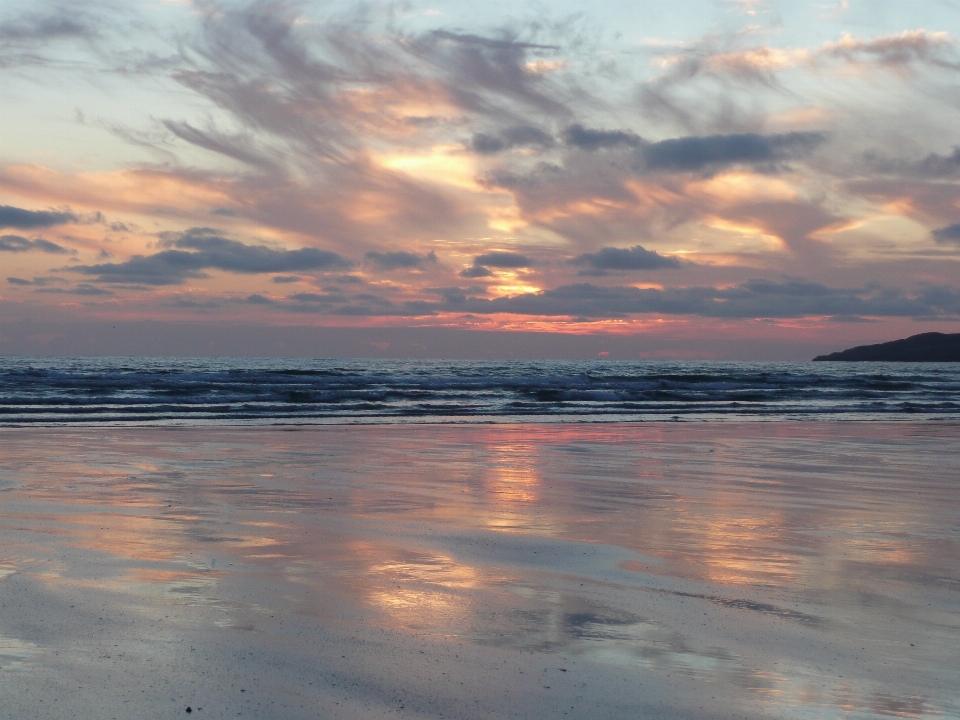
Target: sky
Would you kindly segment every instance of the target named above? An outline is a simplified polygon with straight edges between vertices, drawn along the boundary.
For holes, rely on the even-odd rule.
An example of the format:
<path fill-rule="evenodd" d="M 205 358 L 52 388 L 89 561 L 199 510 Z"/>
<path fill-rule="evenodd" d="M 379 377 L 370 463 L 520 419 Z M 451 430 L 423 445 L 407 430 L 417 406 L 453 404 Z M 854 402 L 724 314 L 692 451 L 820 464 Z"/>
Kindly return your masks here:
<path fill-rule="evenodd" d="M 176 0 L 57 2 L 6 0 L 0 6 L 0 354 L 261 355 L 436 357 L 565 357 L 802 360 L 824 352 L 931 331 L 960 332 L 960 3 L 950 0 L 899 1 L 655 0 L 584 2 L 219 2 Z"/>

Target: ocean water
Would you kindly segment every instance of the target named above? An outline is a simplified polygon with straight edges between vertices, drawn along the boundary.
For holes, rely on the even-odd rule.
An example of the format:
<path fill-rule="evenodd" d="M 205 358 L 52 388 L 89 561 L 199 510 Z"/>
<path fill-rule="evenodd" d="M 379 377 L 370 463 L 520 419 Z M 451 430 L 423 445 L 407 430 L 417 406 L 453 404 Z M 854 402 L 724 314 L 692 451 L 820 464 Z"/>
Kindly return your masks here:
<path fill-rule="evenodd" d="M 504 361 L 126 358 L 56 358 L 0 357 L 0 426 L 71 425 L 198 425 L 452 422 L 843 419 L 960 419 L 960 364 L 607 361 Z"/>

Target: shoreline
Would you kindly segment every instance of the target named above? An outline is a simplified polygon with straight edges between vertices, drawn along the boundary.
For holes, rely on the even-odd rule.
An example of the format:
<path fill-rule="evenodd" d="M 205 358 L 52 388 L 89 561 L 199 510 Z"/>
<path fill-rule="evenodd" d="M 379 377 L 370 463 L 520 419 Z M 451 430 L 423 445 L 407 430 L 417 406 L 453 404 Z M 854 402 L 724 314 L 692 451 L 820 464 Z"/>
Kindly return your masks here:
<path fill-rule="evenodd" d="M 430 416 L 422 419 L 405 416 L 396 418 L 385 417 L 373 420 L 362 418 L 331 418 L 327 421 L 312 419 L 301 422 L 264 422 L 256 419 L 245 423 L 226 421 L 222 423 L 205 422 L 165 423 L 155 421 L 106 423 L 86 422 L 64 423 L 0 424 L 0 431 L 42 429 L 58 430 L 81 429 L 180 429 L 313 428 L 336 427 L 469 426 L 606 425 L 644 426 L 662 424 L 667 425 L 684 424 L 778 424 L 852 424 L 857 423 L 876 424 L 943 423 L 960 425 L 960 416 L 955 417 L 938 414 L 904 412 L 900 414 L 886 413 L 873 417 L 864 417 L 862 413 L 848 413 L 853 417 L 839 417 L 841 412 L 824 417 L 812 414 L 782 417 L 759 414 L 752 416 L 725 414 L 714 417 L 702 418 L 680 415 L 647 419 L 608 417 L 589 419 L 574 415 L 514 417 L 492 416 L 502 419 L 483 419 L 461 416 Z"/>

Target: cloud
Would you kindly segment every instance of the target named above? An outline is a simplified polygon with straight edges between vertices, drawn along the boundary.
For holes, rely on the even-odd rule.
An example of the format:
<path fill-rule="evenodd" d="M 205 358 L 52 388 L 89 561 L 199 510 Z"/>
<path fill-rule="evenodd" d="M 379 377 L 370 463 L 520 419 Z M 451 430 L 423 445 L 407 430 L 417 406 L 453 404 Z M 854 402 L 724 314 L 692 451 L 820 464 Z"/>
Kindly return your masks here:
<path fill-rule="evenodd" d="M 322 157 L 342 163 L 354 163 L 371 137 L 410 137 L 411 130 L 418 127 L 429 135 L 432 124 L 399 109 L 412 103 L 439 113 L 441 121 L 459 113 L 492 118 L 505 129 L 498 140 L 506 145 L 548 143 L 550 137 L 521 120 L 532 111 L 549 117 L 570 115 L 547 74 L 531 69 L 530 60 L 558 52 L 557 47 L 519 39 L 519 31 L 505 30 L 491 37 L 439 29 L 414 35 L 402 33 L 370 8 L 358 8 L 352 13 L 318 23 L 304 23 L 294 4 L 256 2 L 238 6 L 216 6 L 216 12 L 203 13 L 202 33 L 183 49 L 182 67 L 173 74 L 174 79 L 229 112 L 247 132 L 230 136 L 178 122 L 165 121 L 166 129 L 189 142 L 252 164 L 263 162 L 266 138 L 275 152 L 285 142 L 284 160 L 289 164 L 311 165 L 313 174 L 320 168 L 312 161 Z M 535 36 L 538 26 L 531 24 L 525 34 Z"/>
<path fill-rule="evenodd" d="M 915 160 L 893 157 L 873 151 L 869 151 L 864 154 L 863 161 L 870 170 L 881 175 L 907 177 L 921 179 L 949 179 L 960 175 L 960 147 L 955 146 L 952 153 L 945 155 L 930 153 L 919 160 Z"/>
<path fill-rule="evenodd" d="M 509 112 L 502 115 L 504 99 L 549 116 L 565 116 L 570 112 L 566 106 L 544 90 L 552 86 L 544 75 L 531 69 L 529 62 L 531 57 L 557 53 L 560 47 L 521 41 L 511 31 L 504 31 L 496 38 L 439 30 L 425 35 L 415 43 L 416 52 L 436 68 L 443 68 L 447 93 L 462 108 L 494 116 L 509 117 L 518 114 Z"/>
<path fill-rule="evenodd" d="M 165 244 L 173 248 L 148 256 L 136 256 L 124 262 L 73 266 L 69 270 L 95 276 L 99 282 L 122 283 L 132 282 L 153 285 L 178 284 L 189 278 L 203 278 L 205 269 L 217 269 L 237 273 L 271 273 L 295 271 L 344 269 L 353 265 L 350 261 L 334 252 L 309 248 L 294 250 L 278 250 L 262 245 L 249 245 L 223 237 L 212 228 L 194 228 L 165 240 Z"/>
<path fill-rule="evenodd" d="M 471 144 L 473 150 L 481 154 L 494 154 L 518 147 L 534 147 L 542 149 L 553 147 L 556 143 L 553 136 L 533 126 L 519 126 L 505 129 L 495 136 L 481 133 L 474 135 Z"/>
<path fill-rule="evenodd" d="M 186 122 L 177 122 L 170 120 L 165 120 L 161 122 L 168 130 L 181 139 L 189 143 L 202 148 L 259 168 L 271 170 L 277 169 L 277 162 L 257 147 L 255 139 L 249 134 L 226 135 L 213 128 L 202 130 L 196 128 Z"/>
<path fill-rule="evenodd" d="M 301 280 L 301 277 L 296 275 L 277 275 L 272 278 L 271 281 L 278 284 L 285 284 L 297 282 Z"/>
<path fill-rule="evenodd" d="M 855 288 L 830 288 L 817 283 L 798 280 L 779 282 L 752 280 L 730 288 L 696 287 L 657 289 L 641 289 L 629 286 L 608 287 L 585 283 L 562 286 L 541 292 L 491 299 L 472 297 L 447 309 L 482 314 L 506 313 L 519 315 L 612 318 L 638 314 L 695 315 L 705 317 L 738 319 L 751 318 L 794 318 L 816 316 L 954 317 L 960 314 L 960 293 L 951 288 L 929 287 L 911 295 L 895 289 L 879 286 Z"/>
<path fill-rule="evenodd" d="M 475 265 L 464 269 L 460 272 L 460 276 L 466 278 L 479 278 L 492 276 L 494 274 L 487 268 L 479 265 Z"/>
<path fill-rule="evenodd" d="M 38 293 L 57 294 L 63 294 L 85 296 L 115 296 L 114 292 L 110 290 L 85 283 L 81 283 L 73 288 L 54 288 L 44 287 L 34 291 Z"/>
<path fill-rule="evenodd" d="M 244 299 L 244 302 L 256 305 L 276 305 L 275 301 L 258 293 L 255 293 L 248 296 Z"/>
<path fill-rule="evenodd" d="M 722 135 L 680 137 L 651 143 L 628 130 L 598 130 L 585 128 L 581 125 L 572 125 L 565 131 L 564 138 L 567 145 L 588 151 L 619 147 L 638 148 L 641 168 L 652 170 L 691 171 L 733 164 L 767 164 L 807 154 L 825 141 L 825 135 L 815 132 L 797 132 L 769 135 L 746 133 Z"/>
<path fill-rule="evenodd" d="M 960 223 L 955 223 L 944 227 L 933 230 L 931 234 L 938 243 L 943 243 L 960 244 Z"/>
<path fill-rule="evenodd" d="M 525 255 L 512 252 L 497 251 L 475 256 L 473 266 L 461 271 L 460 276 L 467 278 L 474 278 L 487 277 L 493 274 L 489 269 L 491 267 L 507 269 L 529 268 L 537 264 L 533 259 Z"/>
<path fill-rule="evenodd" d="M 55 254 L 70 254 L 74 252 L 50 241 L 40 238 L 31 240 L 17 235 L 2 235 L 0 238 L 0 252 L 25 252 L 33 250 L 38 250 L 46 253 Z"/>
<path fill-rule="evenodd" d="M 769 235 L 779 238 L 793 252 L 828 254 L 831 247 L 818 241 L 818 234 L 843 223 L 843 219 L 830 213 L 819 204 L 811 202 L 770 200 L 772 201 L 745 202 L 734 204 L 720 209 L 718 214 L 729 221 L 754 227 Z"/>
<path fill-rule="evenodd" d="M 918 174 L 925 177 L 951 177 L 960 173 L 960 147 L 954 147 L 953 152 L 949 155 L 945 156 L 932 153 L 916 164 L 915 168 Z"/>
<path fill-rule="evenodd" d="M 930 32 L 923 29 L 907 30 L 898 35 L 887 35 L 867 40 L 853 37 L 846 32 L 839 41 L 825 43 L 821 51 L 823 55 L 837 57 L 853 62 L 868 59 L 886 66 L 902 66 L 917 62 L 922 62 L 946 68 L 957 69 L 960 65 L 947 59 L 947 53 L 956 47 L 956 43 L 947 32 Z"/>
<path fill-rule="evenodd" d="M 423 255 L 403 251 L 387 252 L 380 252 L 370 251 L 365 254 L 365 259 L 380 269 L 388 271 L 403 269 L 421 269 L 428 263 L 437 263 L 436 253 L 432 252 Z"/>
<path fill-rule="evenodd" d="M 525 255 L 513 252 L 506 252 L 498 251 L 479 255 L 474 258 L 474 264 L 490 267 L 505 268 L 525 268 L 530 267 L 536 264 L 534 260 Z"/>
<path fill-rule="evenodd" d="M 16 23 L 12 24 L 6 23 L 0 28 L 0 40 L 7 41 L 38 40 L 46 40 L 65 37 L 85 37 L 90 33 L 86 27 L 67 18 L 48 18 L 37 18 L 31 23 Z"/>
<path fill-rule="evenodd" d="M 734 164 L 767 164 L 808 154 L 825 141 L 825 135 L 815 132 L 792 132 L 787 134 L 767 135 L 748 133 L 722 135 L 682 137 L 644 145 L 641 151 L 642 164 L 645 169 L 654 170 L 692 171 Z"/>
<path fill-rule="evenodd" d="M 622 146 L 637 147 L 645 143 L 641 137 L 629 131 L 615 130 L 603 130 L 589 129 L 579 124 L 575 124 L 568 127 L 564 133 L 564 140 L 567 145 L 588 151 L 595 151 L 601 149 Z"/>
<path fill-rule="evenodd" d="M 866 39 L 844 33 L 839 40 L 807 48 L 773 47 L 766 45 L 739 47 L 755 35 L 749 27 L 738 32 L 724 35 L 711 35 L 686 45 L 679 52 L 660 59 L 665 72 L 648 85 L 656 98 L 660 89 L 704 76 L 758 82 L 771 87 L 776 86 L 775 72 L 799 66 L 818 67 L 826 61 L 837 60 L 860 65 L 870 63 L 883 67 L 901 70 L 913 64 L 923 64 L 950 69 L 960 68 L 953 55 L 958 43 L 946 32 L 932 32 L 920 29 Z"/>
<path fill-rule="evenodd" d="M 35 277 L 31 280 L 15 277 L 7 277 L 7 283 L 18 286 L 34 286 L 43 287 L 55 282 L 66 282 L 60 278 L 42 277 Z"/>
<path fill-rule="evenodd" d="M 431 288 L 429 292 L 441 296 L 438 301 L 412 300 L 397 302 L 373 293 L 361 293 L 351 296 L 340 293 L 297 293 L 277 302 L 259 295 L 250 296 L 246 302 L 268 305 L 287 311 L 349 316 L 412 317 L 450 313 L 482 315 L 505 315 L 613 319 L 642 314 L 699 316 L 707 318 L 738 319 L 826 317 L 845 321 L 875 317 L 952 318 L 960 317 L 960 292 L 948 287 L 926 286 L 912 293 L 881 285 L 835 288 L 802 279 L 787 278 L 780 281 L 752 280 L 729 287 L 695 286 L 658 289 L 627 286 L 602 286 L 590 283 L 571 284 L 535 293 L 527 293 L 490 299 L 476 295 L 481 288 Z"/>
<path fill-rule="evenodd" d="M 611 247 L 605 247 L 594 253 L 582 254 L 570 260 L 571 264 L 582 265 L 588 265 L 589 269 L 583 270 L 580 274 L 605 274 L 611 271 L 642 270 L 669 268 L 679 268 L 682 264 L 678 258 L 660 255 L 655 251 L 647 250 L 639 245 L 626 249 Z"/>
<path fill-rule="evenodd" d="M 69 211 L 33 211 L 5 205 L 0 207 L 0 228 L 16 228 L 21 230 L 45 227 L 78 221 L 78 216 Z"/>
<path fill-rule="evenodd" d="M 465 303 L 469 295 L 481 294 L 485 291 L 483 287 L 475 286 L 464 288 L 457 286 L 446 287 L 426 288 L 428 292 L 441 296 L 447 305 L 459 305 Z"/>
<path fill-rule="evenodd" d="M 167 307 L 171 307 L 184 309 L 207 310 L 220 307 L 221 303 L 215 300 L 196 300 L 190 297 L 178 296 L 166 301 L 161 304 Z"/>
<path fill-rule="evenodd" d="M 89 42 L 101 37 L 101 29 L 109 23 L 103 22 L 107 7 L 99 8 L 99 17 L 85 16 L 89 11 L 76 3 L 44 3 L 53 6 L 52 11 L 24 14 L 17 17 L 4 17 L 0 23 L 0 68 L 49 65 L 56 61 L 42 55 L 43 50 L 55 43 L 80 40 Z"/>

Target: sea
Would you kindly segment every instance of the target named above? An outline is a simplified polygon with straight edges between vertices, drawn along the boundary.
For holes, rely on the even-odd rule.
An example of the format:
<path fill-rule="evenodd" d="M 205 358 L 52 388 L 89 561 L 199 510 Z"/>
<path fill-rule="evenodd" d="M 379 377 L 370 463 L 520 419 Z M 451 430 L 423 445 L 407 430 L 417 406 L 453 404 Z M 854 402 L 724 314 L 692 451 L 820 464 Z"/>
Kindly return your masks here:
<path fill-rule="evenodd" d="M 0 426 L 142 426 L 289 425 L 368 423 L 465 423 L 651 421 L 960 419 L 960 363 L 751 362 L 563 360 L 508 361 L 337 359 L 163 358 L 100 357 L 96 358 L 0 357 Z"/>

